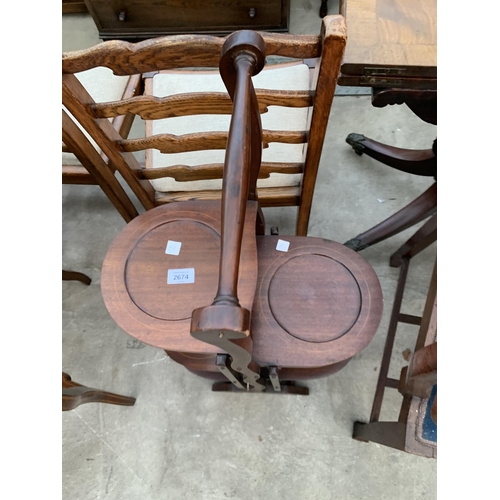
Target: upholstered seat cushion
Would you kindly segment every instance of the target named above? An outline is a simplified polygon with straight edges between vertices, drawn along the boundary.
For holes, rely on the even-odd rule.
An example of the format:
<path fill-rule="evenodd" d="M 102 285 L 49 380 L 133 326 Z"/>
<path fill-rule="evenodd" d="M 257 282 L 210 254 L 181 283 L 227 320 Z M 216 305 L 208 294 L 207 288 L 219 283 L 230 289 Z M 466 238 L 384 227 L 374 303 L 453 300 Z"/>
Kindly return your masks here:
<path fill-rule="evenodd" d="M 191 92 L 227 92 L 218 71 L 162 72 L 154 76 L 152 90 L 154 96 L 159 97 Z M 303 63 L 266 68 L 252 79 L 255 89 L 300 90 L 310 90 L 310 68 Z M 177 136 L 190 133 L 214 131 L 228 131 L 231 115 L 193 115 L 152 121 L 152 134 L 172 134 Z M 289 108 L 270 106 L 268 112 L 261 115 L 263 129 L 272 130 L 307 130 L 308 108 Z M 225 150 L 209 150 L 172 154 L 163 154 L 157 150 L 153 150 L 151 167 L 155 168 L 176 165 L 186 165 L 190 166 L 224 162 Z M 177 182 L 174 178 L 168 177 L 151 181 L 156 191 L 163 192 L 179 191 L 220 190 L 222 185 L 222 179 L 181 182 Z M 303 162 L 305 146 L 301 144 L 290 144 L 272 143 L 263 150 L 262 161 L 269 162 Z M 269 178 L 258 180 L 258 187 L 300 186 L 301 174 L 286 175 L 273 173 Z"/>
<path fill-rule="evenodd" d="M 120 100 L 125 90 L 129 77 L 127 76 L 115 76 L 110 69 L 102 67 L 97 67 L 90 70 L 79 73 L 75 75 L 96 102 L 104 102 Z M 80 163 L 76 157 L 70 153 L 62 153 L 62 165 L 79 165 Z M 81 127 L 84 132 L 96 149 L 98 149 L 95 143 L 84 129 Z M 71 113 L 63 106 L 66 112 L 71 116 Z M 78 122 L 74 121 L 80 126 Z"/>

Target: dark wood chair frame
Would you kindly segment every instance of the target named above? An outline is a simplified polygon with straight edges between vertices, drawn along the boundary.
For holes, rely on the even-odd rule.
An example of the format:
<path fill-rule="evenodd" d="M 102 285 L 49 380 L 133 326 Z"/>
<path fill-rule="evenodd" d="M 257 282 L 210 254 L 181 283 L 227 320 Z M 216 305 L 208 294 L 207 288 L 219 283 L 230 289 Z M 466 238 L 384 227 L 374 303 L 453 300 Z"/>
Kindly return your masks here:
<path fill-rule="evenodd" d="M 382 222 L 347 241 L 345 245 L 357 251 L 362 250 L 395 235 L 412 226 L 428 218 L 437 214 L 437 138 L 430 149 L 420 150 L 397 148 L 383 144 L 357 133 L 352 133 L 347 136 L 346 141 L 359 156 L 365 154 L 392 168 L 418 176 L 433 177 L 436 181 L 421 195 L 405 207 Z M 428 123 L 437 125 L 437 90 L 374 89 L 372 99 L 372 104 L 377 107 L 405 104 L 420 118 Z"/>
<path fill-rule="evenodd" d="M 422 317 L 402 313 L 401 311 L 410 262 L 412 258 L 429 245 L 426 233 L 418 233 L 396 252 L 397 258 L 393 265 L 401 268 L 392 310 L 369 422 L 365 423 L 358 421 L 354 423 L 353 438 L 363 442 L 373 442 L 411 453 L 431 458 L 437 457 L 437 447 L 415 439 L 416 408 L 421 400 L 428 398 L 437 382 L 437 326 L 436 322 L 437 264 L 435 264 Z M 419 330 L 413 355 L 408 366 L 403 369 L 399 380 L 388 376 L 390 363 L 399 322 L 419 326 Z M 398 421 L 379 421 L 386 388 L 398 390 L 403 396 Z M 437 396 L 436 394 L 431 411 L 432 419 L 437 423 Z"/>

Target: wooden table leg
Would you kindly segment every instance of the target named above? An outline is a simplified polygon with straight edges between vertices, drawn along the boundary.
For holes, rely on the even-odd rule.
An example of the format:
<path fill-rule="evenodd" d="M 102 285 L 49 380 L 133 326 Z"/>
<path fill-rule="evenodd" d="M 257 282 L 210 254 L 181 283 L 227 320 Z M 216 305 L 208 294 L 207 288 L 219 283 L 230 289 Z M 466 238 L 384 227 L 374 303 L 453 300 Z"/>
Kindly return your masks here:
<path fill-rule="evenodd" d="M 420 176 L 437 176 L 437 158 L 435 153 L 437 146 L 429 149 L 421 150 L 405 149 L 386 145 L 366 137 L 362 134 L 352 133 L 347 136 L 346 141 L 354 150 L 359 155 L 366 154 L 386 165 L 401 171 Z"/>
<path fill-rule="evenodd" d="M 319 16 L 322 18 L 324 18 L 328 13 L 328 0 L 321 0 L 321 3 L 319 12 Z"/>
<path fill-rule="evenodd" d="M 64 270 L 63 268 L 62 273 L 62 280 L 75 281 L 79 281 L 87 285 L 91 285 L 91 278 L 84 274 L 79 272 Z"/>
<path fill-rule="evenodd" d="M 132 397 L 128 397 L 113 393 L 87 387 L 72 381 L 70 376 L 63 372 L 62 375 L 62 410 L 67 411 L 71 410 L 82 404 L 93 402 L 127 406 L 134 406 L 136 399 Z"/>
<path fill-rule="evenodd" d="M 437 240 L 437 214 L 436 214 L 428 220 L 414 235 L 391 256 L 390 261 L 390 267 L 397 267 L 401 266 L 405 258 L 412 258 Z"/>
<path fill-rule="evenodd" d="M 351 239 L 344 244 L 348 247 L 356 251 L 360 251 L 368 247 L 386 239 L 414 225 L 435 213 L 437 209 L 437 183 L 434 184 L 408 205 L 396 213 L 375 226 Z"/>

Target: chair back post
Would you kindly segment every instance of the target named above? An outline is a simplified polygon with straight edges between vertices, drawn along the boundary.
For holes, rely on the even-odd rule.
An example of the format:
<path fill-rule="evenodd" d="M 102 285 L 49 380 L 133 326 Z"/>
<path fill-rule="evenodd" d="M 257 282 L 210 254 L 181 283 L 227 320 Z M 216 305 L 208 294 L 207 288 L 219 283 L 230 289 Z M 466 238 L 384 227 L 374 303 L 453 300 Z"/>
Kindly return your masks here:
<path fill-rule="evenodd" d="M 347 38 L 345 19 L 341 16 L 328 16 L 323 19 L 321 31 L 322 47 L 320 64 L 317 65 L 317 71 L 314 76 L 315 80 L 312 87 L 316 89 L 314 99 L 314 105 L 310 121 L 309 133 L 310 137 L 306 154 L 304 173 L 301 189 L 301 200 L 297 222 L 297 236 L 307 236 L 310 213 L 318 169 L 336 85 L 339 76 L 341 64 Z"/>

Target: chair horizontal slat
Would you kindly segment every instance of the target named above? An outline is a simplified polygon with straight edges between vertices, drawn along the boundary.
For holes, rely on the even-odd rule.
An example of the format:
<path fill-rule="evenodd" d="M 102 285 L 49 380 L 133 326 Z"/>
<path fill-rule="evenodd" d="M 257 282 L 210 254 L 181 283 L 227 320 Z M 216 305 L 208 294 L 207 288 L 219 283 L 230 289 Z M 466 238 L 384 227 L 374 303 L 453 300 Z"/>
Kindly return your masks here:
<path fill-rule="evenodd" d="M 300 202 L 300 187 L 294 186 L 291 187 L 261 188 L 257 190 L 259 202 L 262 207 L 285 206 L 298 206 Z M 209 190 L 205 191 L 183 191 L 163 193 L 158 191 L 155 196 L 156 205 L 159 205 L 181 201 L 202 200 L 216 200 L 221 199 L 221 191 L 217 190 Z"/>
<path fill-rule="evenodd" d="M 90 185 L 97 185 L 98 183 L 94 178 L 83 166 L 67 165 L 62 165 L 62 183 L 65 184 Z"/>
<path fill-rule="evenodd" d="M 160 134 L 145 138 L 132 139 L 120 141 L 120 146 L 123 152 L 136 152 L 148 149 L 156 149 L 165 154 L 169 154 L 196 151 L 226 149 L 228 132 L 202 132 L 198 133 L 186 134 L 178 136 L 170 134 Z M 270 142 L 278 142 L 288 144 L 302 144 L 307 142 L 307 131 L 275 131 L 263 130 L 263 146 L 267 148 Z"/>
<path fill-rule="evenodd" d="M 227 93 L 212 92 L 214 93 L 192 93 L 178 94 L 161 98 L 152 96 L 141 96 L 121 101 L 93 104 L 91 108 L 94 115 L 99 118 L 110 118 L 130 113 L 136 114 L 145 120 L 151 120 L 198 114 L 232 114 L 232 102 Z M 260 112 L 265 114 L 268 106 L 274 105 L 295 108 L 308 107 L 313 105 L 313 91 L 285 91 L 256 89 Z"/>
<path fill-rule="evenodd" d="M 162 70 L 196 66 L 203 67 L 218 67 L 222 48 L 225 38 L 207 35 L 173 35 L 175 36 L 153 38 L 136 43 L 114 40 L 85 49 L 62 54 L 62 73 L 77 73 L 98 66 L 108 67 L 117 75 L 128 75 Z M 321 37 L 316 35 L 302 35 L 299 40 L 295 35 L 285 34 L 273 34 L 264 32 L 260 33 L 266 44 L 266 56 L 273 55 L 301 59 L 305 59 L 319 57 L 321 53 Z"/>
<path fill-rule="evenodd" d="M 151 180 L 170 177 L 179 182 L 199 180 L 218 179 L 223 179 L 223 163 L 208 164 L 192 166 L 182 165 L 174 165 L 166 167 L 152 168 L 148 168 L 141 171 L 141 176 L 146 179 Z M 258 177 L 261 179 L 269 177 L 271 173 L 292 174 L 299 174 L 303 172 L 304 163 L 284 163 L 262 162 Z"/>

